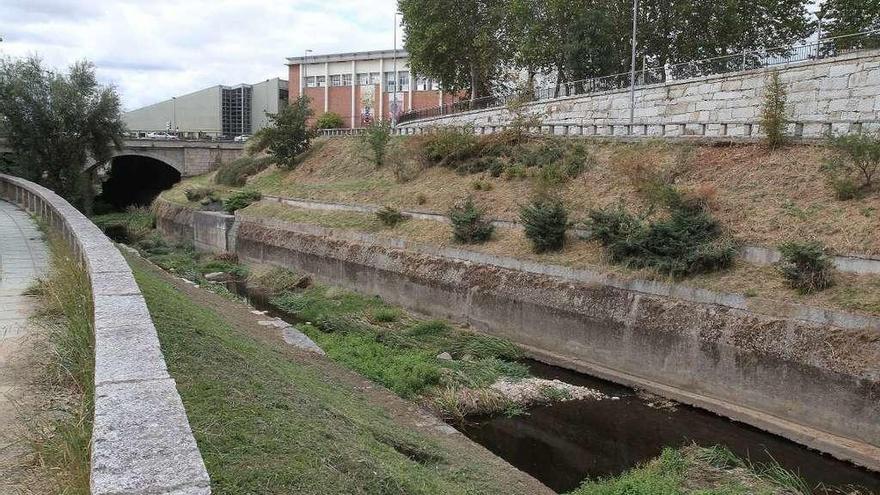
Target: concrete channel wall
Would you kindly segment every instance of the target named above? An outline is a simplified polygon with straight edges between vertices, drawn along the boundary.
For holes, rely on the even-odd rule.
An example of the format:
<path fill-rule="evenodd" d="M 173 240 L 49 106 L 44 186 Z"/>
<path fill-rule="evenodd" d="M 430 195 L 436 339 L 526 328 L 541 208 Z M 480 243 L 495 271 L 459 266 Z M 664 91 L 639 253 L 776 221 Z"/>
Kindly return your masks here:
<path fill-rule="evenodd" d="M 127 263 L 113 243 L 90 221 L 66 201 L 48 189 L 25 180 L 0 174 L 0 198 L 18 205 L 44 221 L 62 236 L 83 263 L 90 279 L 94 309 L 95 365 L 95 387 L 94 420 L 91 444 L 91 493 L 96 495 L 159 494 L 201 495 L 211 493 L 209 477 L 194 438 L 174 380 L 168 374 L 156 331 L 143 297 Z"/>
<path fill-rule="evenodd" d="M 245 262 L 270 264 L 313 274 L 318 280 L 374 295 L 417 312 L 462 322 L 482 331 L 514 340 L 538 359 L 653 392 L 733 418 L 872 469 L 880 469 L 880 319 L 805 306 L 650 281 L 619 278 L 598 272 L 543 264 L 451 248 L 441 248 L 367 234 L 275 220 L 237 217 L 232 249 Z M 157 223 L 171 234 L 186 227 L 170 225 L 186 215 L 167 207 L 168 218 Z"/>
<path fill-rule="evenodd" d="M 822 138 L 828 133 L 847 133 L 858 129 L 873 130 L 880 128 L 880 50 L 862 50 L 833 58 L 775 66 L 769 69 L 759 69 L 642 86 L 637 89 L 633 125 L 629 122 L 630 92 L 625 89 L 538 101 L 524 105 L 522 113 L 544 119 L 542 132 L 550 134 L 614 137 L 678 137 L 753 138 L 761 135 L 759 123 L 766 81 L 769 73 L 777 69 L 788 96 L 789 135 L 804 138 Z M 400 133 L 411 134 L 423 128 L 446 126 L 471 128 L 478 133 L 492 133 L 508 124 L 514 116 L 505 106 L 421 119 L 399 125 Z"/>

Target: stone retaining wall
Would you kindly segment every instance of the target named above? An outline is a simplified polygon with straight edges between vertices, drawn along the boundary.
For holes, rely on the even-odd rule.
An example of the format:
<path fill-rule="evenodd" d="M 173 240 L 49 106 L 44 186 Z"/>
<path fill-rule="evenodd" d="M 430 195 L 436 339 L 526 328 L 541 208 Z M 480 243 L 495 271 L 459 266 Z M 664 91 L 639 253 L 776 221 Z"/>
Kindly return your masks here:
<path fill-rule="evenodd" d="M 174 381 L 168 374 L 156 331 L 142 295 L 127 263 L 118 250 L 99 228 L 62 198 L 46 188 L 22 179 L 0 174 L 0 198 L 15 203 L 41 219 L 61 234 L 84 264 L 91 282 L 94 311 L 95 355 L 95 410 L 92 438 L 91 493 L 103 495 L 171 493 L 193 495 L 211 493 L 210 481 Z"/>
<path fill-rule="evenodd" d="M 738 138 L 757 137 L 765 84 L 769 69 L 760 69 L 644 86 L 637 88 L 633 127 L 629 126 L 630 92 L 626 89 L 533 102 L 524 106 L 524 113 L 542 117 L 547 124 L 540 130 L 545 133 L 596 136 L 625 136 L 670 137 L 703 136 Z M 865 50 L 833 58 L 775 66 L 788 93 L 789 135 L 818 139 L 829 132 L 844 133 L 862 128 L 874 130 L 880 128 L 880 50 Z M 451 126 L 473 128 L 479 133 L 493 132 L 509 123 L 513 115 L 504 107 L 487 109 L 422 119 L 399 125 L 402 133 L 411 133 L 416 129 L 434 126 Z"/>

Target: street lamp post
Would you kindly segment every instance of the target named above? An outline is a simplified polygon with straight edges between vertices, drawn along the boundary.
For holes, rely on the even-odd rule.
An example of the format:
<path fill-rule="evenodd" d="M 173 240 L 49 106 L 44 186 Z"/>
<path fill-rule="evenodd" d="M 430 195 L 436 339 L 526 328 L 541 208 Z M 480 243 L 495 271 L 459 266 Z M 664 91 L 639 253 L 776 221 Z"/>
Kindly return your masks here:
<path fill-rule="evenodd" d="M 311 48 L 304 51 L 303 63 L 302 66 L 303 70 L 301 94 L 300 96 L 305 96 L 305 89 L 307 86 L 307 60 L 308 54 L 312 52 Z"/>
<path fill-rule="evenodd" d="M 635 88 L 636 53 L 637 41 L 636 39 L 637 35 L 637 20 L 638 0 L 633 0 L 633 16 L 631 50 L 631 75 L 630 82 L 631 86 L 630 91 L 630 117 L 629 121 L 631 125 L 634 123 Z M 633 131 L 631 127 L 629 131 Z"/>
<path fill-rule="evenodd" d="M 394 22 L 393 33 L 394 38 L 393 47 L 394 55 L 393 62 L 394 84 L 394 92 L 392 93 L 391 112 L 391 123 L 392 127 L 395 127 L 397 123 L 397 112 L 398 108 L 397 95 L 399 92 L 399 77 L 397 67 L 397 25 L 398 27 L 397 15 L 403 15 L 399 12 L 395 12 L 394 16 Z"/>

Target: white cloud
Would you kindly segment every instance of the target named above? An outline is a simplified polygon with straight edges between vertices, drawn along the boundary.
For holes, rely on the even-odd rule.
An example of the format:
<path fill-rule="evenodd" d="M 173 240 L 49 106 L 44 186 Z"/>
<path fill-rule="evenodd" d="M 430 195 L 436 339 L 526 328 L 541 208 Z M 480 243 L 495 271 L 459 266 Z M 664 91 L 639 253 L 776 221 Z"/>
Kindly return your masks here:
<path fill-rule="evenodd" d="M 213 85 L 255 82 L 275 77 L 288 78 L 285 57 L 301 55 L 305 49 L 312 49 L 315 54 L 367 50 L 389 49 L 393 42 L 392 31 L 396 0 L 149 0 L 69 0 L 0 0 L 0 56 L 40 55 L 48 66 L 61 69 L 79 59 L 88 59 L 96 63 L 100 80 L 117 86 L 127 110 Z"/>

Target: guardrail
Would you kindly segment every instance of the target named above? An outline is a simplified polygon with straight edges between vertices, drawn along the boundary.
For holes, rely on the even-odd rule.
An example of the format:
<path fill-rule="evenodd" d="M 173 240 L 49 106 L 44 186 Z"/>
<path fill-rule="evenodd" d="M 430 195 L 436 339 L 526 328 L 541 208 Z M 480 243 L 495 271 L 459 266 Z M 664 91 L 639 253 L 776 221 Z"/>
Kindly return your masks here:
<path fill-rule="evenodd" d="M 796 44 L 765 48 L 652 68 L 645 67 L 635 72 L 635 85 L 640 86 L 692 79 L 720 74 L 765 68 L 792 63 L 824 59 L 880 46 L 880 29 Z M 512 101 L 528 102 L 625 89 L 630 87 L 632 72 L 624 72 L 615 74 L 573 81 L 540 88 L 531 93 L 495 95 L 433 107 L 414 110 L 403 113 L 396 122 L 403 123 L 421 119 L 503 106 Z"/>
<path fill-rule="evenodd" d="M 210 481 L 174 381 L 168 374 L 156 331 L 142 295 L 127 263 L 119 251 L 97 226 L 53 191 L 23 179 L 0 174 L 0 198 L 17 204 L 59 232 L 84 265 L 90 280 L 94 307 L 95 379 L 94 421 L 91 443 L 91 493 L 97 495 L 164 493 L 211 494 Z"/>
<path fill-rule="evenodd" d="M 320 129 L 319 132 L 321 136 L 356 136 L 361 135 L 367 130 L 364 128 L 339 128 L 335 129 Z"/>

